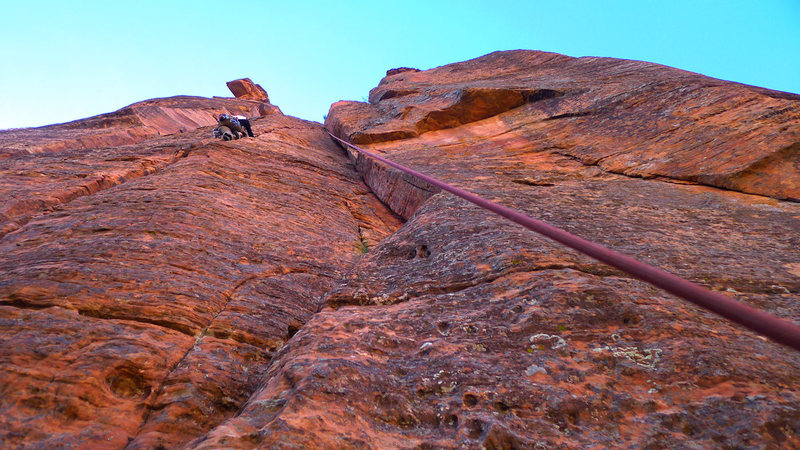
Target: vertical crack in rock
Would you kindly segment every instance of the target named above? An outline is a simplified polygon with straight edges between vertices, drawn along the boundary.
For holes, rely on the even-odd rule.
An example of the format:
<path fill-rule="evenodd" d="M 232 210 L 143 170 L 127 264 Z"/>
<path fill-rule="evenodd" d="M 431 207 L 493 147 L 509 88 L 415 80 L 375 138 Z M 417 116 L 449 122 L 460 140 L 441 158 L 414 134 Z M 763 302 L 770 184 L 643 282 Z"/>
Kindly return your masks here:
<path fill-rule="evenodd" d="M 440 191 L 437 188 L 384 164 L 373 160 L 350 148 L 343 148 L 366 184 L 376 197 L 393 212 L 407 221 L 421 205 L 432 195 Z"/>
<path fill-rule="evenodd" d="M 209 329 L 218 316 L 227 308 L 233 296 L 244 284 L 254 280 L 256 275 L 246 277 L 236 284 L 226 296 L 225 302 L 221 309 L 214 314 L 200 333 L 196 337 L 193 345 L 186 350 L 182 357 L 175 362 L 167 371 L 155 390 L 155 395 L 150 403 L 145 405 L 146 409 L 142 422 L 134 436 L 138 436 L 148 421 L 156 403 L 158 402 L 159 398 L 163 391 L 164 385 L 173 373 L 187 358 L 192 351 L 196 351 L 200 343 L 206 336 Z M 125 448 L 131 448 L 136 446 L 136 441 L 134 437 Z"/>
<path fill-rule="evenodd" d="M 339 213 L 328 213 L 326 227 L 311 231 L 319 219 L 312 218 L 310 223 L 304 224 L 292 218 L 292 214 L 307 216 L 311 210 L 343 205 L 345 213 L 376 242 L 399 225 L 398 220 L 367 192 L 355 173 L 346 169 L 342 156 L 322 133 L 319 126 L 311 127 L 306 131 L 315 146 L 292 147 L 291 141 L 302 135 L 302 127 L 295 126 L 295 133 L 286 138 L 269 135 L 261 135 L 272 144 L 280 147 L 271 158 L 283 173 L 280 181 L 288 191 L 287 203 L 273 196 L 270 201 L 282 207 L 263 219 L 278 226 L 288 220 L 312 235 L 300 241 L 315 240 L 307 256 L 297 255 L 297 245 L 285 247 L 293 256 L 269 262 L 283 266 L 254 274 L 238 285 L 227 298 L 224 307 L 213 316 L 181 363 L 165 378 L 164 387 L 152 406 L 151 412 L 128 448 L 146 448 L 159 445 L 169 446 L 184 442 L 236 413 L 263 379 L 262 372 L 268 369 L 273 352 L 294 336 L 317 310 L 322 297 L 350 264 L 329 265 L 324 258 L 353 260 L 360 254 L 353 244 L 366 236 L 352 230 L 344 233 L 345 216 L 330 222 Z M 201 376 L 207 364 L 219 364 L 218 358 L 228 359 L 238 368 L 229 372 L 224 380 L 214 372 Z M 203 394 L 187 402 L 181 398 L 182 386 L 191 386 Z M 202 417 L 185 409 L 198 403 L 206 413 Z M 304 179 L 302 184 L 295 184 L 287 173 L 295 171 Z M 319 246 L 330 248 L 330 257 L 316 251 Z M 336 158 L 312 156 L 314 152 L 326 155 L 340 155 Z M 225 355 L 214 353 L 214 348 L 225 348 Z M 291 125 L 282 127 L 270 127 L 271 131 L 281 129 L 293 129 Z M 324 233 L 328 242 L 321 241 L 315 235 Z M 313 199 L 307 196 L 318 190 Z M 306 154 L 300 156 L 295 148 Z M 316 208 L 308 208 L 316 202 Z"/>

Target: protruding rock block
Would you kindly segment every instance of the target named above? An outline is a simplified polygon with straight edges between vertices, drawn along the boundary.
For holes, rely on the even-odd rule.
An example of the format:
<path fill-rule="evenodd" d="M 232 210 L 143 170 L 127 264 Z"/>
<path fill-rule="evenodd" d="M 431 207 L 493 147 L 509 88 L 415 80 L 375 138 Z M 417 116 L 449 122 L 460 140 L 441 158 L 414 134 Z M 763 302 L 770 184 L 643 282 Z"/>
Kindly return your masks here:
<path fill-rule="evenodd" d="M 235 80 L 226 83 L 228 87 L 235 97 L 241 99 L 261 101 L 269 103 L 269 98 L 267 93 L 260 85 L 256 84 L 249 78 L 244 78 Z"/>
<path fill-rule="evenodd" d="M 327 128 L 348 131 L 343 136 L 357 143 L 372 144 L 385 141 L 414 138 L 429 132 L 457 128 L 467 137 L 476 133 L 464 126 L 474 126 L 483 133 L 490 127 L 499 135 L 519 135 L 521 145 L 534 146 L 544 142 L 586 165 L 595 165 L 604 170 L 630 176 L 647 178 L 664 177 L 783 199 L 800 200 L 800 172 L 797 160 L 797 146 L 800 141 L 800 96 L 721 80 L 648 62 L 593 57 L 575 58 L 550 53 L 520 50 L 494 53 L 471 60 L 422 71 L 392 69 L 370 93 L 368 105 L 338 102 L 333 105 L 327 116 Z"/>
<path fill-rule="evenodd" d="M 390 76 L 405 72 L 420 72 L 420 70 L 415 68 L 403 67 L 399 67 L 401 68 L 395 68 L 387 70 L 386 75 L 387 77 Z"/>

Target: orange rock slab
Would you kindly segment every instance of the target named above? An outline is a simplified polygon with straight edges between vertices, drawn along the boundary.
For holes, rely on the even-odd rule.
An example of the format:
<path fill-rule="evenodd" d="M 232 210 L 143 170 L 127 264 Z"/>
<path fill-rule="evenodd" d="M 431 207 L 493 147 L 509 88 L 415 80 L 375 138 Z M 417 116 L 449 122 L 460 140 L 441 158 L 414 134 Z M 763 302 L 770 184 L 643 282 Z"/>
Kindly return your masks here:
<path fill-rule="evenodd" d="M 521 50 L 493 53 L 476 59 L 419 72 L 405 71 L 388 75 L 370 92 L 369 103 L 341 102 L 332 106 L 325 125 L 350 137 L 356 143 L 371 143 L 413 137 L 435 130 L 451 128 L 494 117 L 497 133 L 515 134 L 543 149 L 549 148 L 607 171 L 644 178 L 665 177 L 783 199 L 800 200 L 800 95 L 775 91 L 720 80 L 647 62 L 592 57 L 574 58 L 556 54 Z"/>
<path fill-rule="evenodd" d="M 107 166 L 133 168 L 154 155 L 171 155 L 148 173 L 129 172 L 126 180 L 33 212 L 28 220 L 0 239 L 0 297 L 2 339 L 0 441 L 5 446 L 151 448 L 177 446 L 204 433 L 237 411 L 257 386 L 274 352 L 314 314 L 327 292 L 360 255 L 357 246 L 365 239 L 378 240 L 398 228 L 400 221 L 377 201 L 347 163 L 346 155 L 324 134 L 320 125 L 276 114 L 252 122 L 259 137 L 227 143 L 209 138 L 210 127 L 132 146 L 106 148 L 92 157 L 58 158 L 51 154 L 13 156 L 2 161 L 8 171 L 18 174 L 17 182 L 3 186 L 8 196 L 33 194 L 26 180 L 34 182 L 36 195 L 53 196 L 83 179 L 75 175 L 107 172 Z M 43 181 L 32 176 L 36 170 L 50 172 Z"/>

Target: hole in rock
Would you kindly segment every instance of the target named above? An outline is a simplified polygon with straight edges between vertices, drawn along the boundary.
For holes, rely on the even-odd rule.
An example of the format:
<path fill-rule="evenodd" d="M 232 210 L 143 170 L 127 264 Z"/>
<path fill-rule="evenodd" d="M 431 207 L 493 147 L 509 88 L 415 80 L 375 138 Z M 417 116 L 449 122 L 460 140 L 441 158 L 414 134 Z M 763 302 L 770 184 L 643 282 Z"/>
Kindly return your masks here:
<path fill-rule="evenodd" d="M 113 393 L 119 397 L 128 398 L 145 398 L 150 394 L 151 388 L 142 374 L 140 369 L 130 366 L 123 366 L 111 372 L 106 378 L 106 382 Z"/>
<path fill-rule="evenodd" d="M 477 404 L 478 400 L 476 396 L 472 394 L 465 394 L 463 397 L 463 402 L 465 406 L 469 407 L 473 407 Z"/>
<path fill-rule="evenodd" d="M 501 401 L 498 401 L 494 403 L 494 408 L 499 411 L 502 412 L 506 412 L 510 409 L 508 405 Z"/>
<path fill-rule="evenodd" d="M 426 258 L 428 257 L 432 254 L 426 245 L 421 245 L 417 247 L 416 252 L 416 256 L 420 258 Z"/>
<path fill-rule="evenodd" d="M 472 419 L 474 420 L 470 420 L 467 426 L 468 430 L 468 436 L 473 439 L 479 438 L 484 432 L 486 425 L 485 423 L 476 419 Z"/>
<path fill-rule="evenodd" d="M 55 408 L 56 412 L 60 414 L 68 422 L 74 421 L 79 418 L 80 414 L 80 410 L 78 404 L 77 406 L 74 402 L 70 402 L 64 405 L 60 405 Z"/>
<path fill-rule="evenodd" d="M 452 427 L 457 427 L 458 423 L 458 419 L 457 415 L 453 414 L 450 414 L 445 417 L 444 421 L 445 425 Z"/>

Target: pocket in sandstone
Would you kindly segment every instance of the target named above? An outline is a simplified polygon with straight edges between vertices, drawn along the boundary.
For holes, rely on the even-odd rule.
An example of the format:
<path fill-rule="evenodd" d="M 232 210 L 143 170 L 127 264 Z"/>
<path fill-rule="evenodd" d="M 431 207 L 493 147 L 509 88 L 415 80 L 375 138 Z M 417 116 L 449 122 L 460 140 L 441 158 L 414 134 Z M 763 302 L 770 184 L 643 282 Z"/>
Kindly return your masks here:
<path fill-rule="evenodd" d="M 119 397 L 131 399 L 138 398 L 145 398 L 149 396 L 151 388 L 146 379 L 142 374 L 142 371 L 134 366 L 126 365 L 115 369 L 106 377 L 105 381 L 113 393 Z"/>

